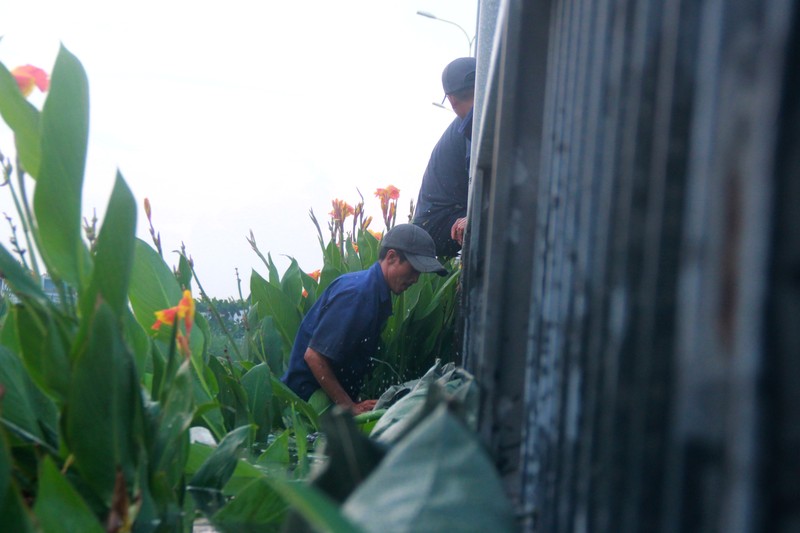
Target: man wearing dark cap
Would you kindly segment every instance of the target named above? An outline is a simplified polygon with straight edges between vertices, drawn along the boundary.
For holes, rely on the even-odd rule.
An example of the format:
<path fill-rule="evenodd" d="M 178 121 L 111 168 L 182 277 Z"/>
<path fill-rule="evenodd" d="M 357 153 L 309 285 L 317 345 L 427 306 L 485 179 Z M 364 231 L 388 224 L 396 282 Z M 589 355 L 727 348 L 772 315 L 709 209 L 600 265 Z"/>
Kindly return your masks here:
<path fill-rule="evenodd" d="M 371 358 L 375 354 L 383 327 L 392 312 L 391 293 L 400 294 L 416 282 L 421 272 L 445 275 L 446 271 L 436 258 L 434 242 L 425 231 L 411 224 L 402 224 L 394 227 L 382 238 L 378 261 L 367 270 L 344 274 L 331 283 L 304 317 L 296 336 L 287 371 L 280 379 L 301 398 L 306 400 L 321 387 L 333 402 L 357 414 L 371 410 L 377 400 L 359 401 L 358 397 L 364 377 L 371 366 Z"/>
<path fill-rule="evenodd" d="M 440 138 L 433 150 L 423 177 L 413 222 L 423 228 L 433 237 L 438 255 L 442 257 L 454 257 L 461 248 L 465 228 L 469 182 L 469 166 L 476 63 L 473 57 L 464 57 L 452 61 L 442 72 L 442 82 L 445 95 L 457 116 Z"/>

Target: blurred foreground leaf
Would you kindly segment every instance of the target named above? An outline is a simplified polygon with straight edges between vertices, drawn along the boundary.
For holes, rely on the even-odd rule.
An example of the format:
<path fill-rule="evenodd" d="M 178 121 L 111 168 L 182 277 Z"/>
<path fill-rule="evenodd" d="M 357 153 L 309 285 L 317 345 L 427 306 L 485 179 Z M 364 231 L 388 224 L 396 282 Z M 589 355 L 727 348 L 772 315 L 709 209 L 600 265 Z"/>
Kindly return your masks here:
<path fill-rule="evenodd" d="M 504 496 L 504 489 L 493 465 L 475 434 L 448 412 L 446 404 L 442 404 L 410 433 L 395 445 L 373 473 L 346 501 L 343 509 L 346 515 L 365 530 L 373 532 L 426 533 L 433 531 L 450 531 L 483 533 L 489 531 L 500 533 L 515 531 L 513 508 Z"/>
<path fill-rule="evenodd" d="M 105 530 L 88 507 L 81 496 L 62 475 L 51 459 L 47 456 L 42 464 L 39 486 L 39 491 L 34 509 L 35 513 L 44 533 L 80 532 L 85 533 L 104 533 Z"/>

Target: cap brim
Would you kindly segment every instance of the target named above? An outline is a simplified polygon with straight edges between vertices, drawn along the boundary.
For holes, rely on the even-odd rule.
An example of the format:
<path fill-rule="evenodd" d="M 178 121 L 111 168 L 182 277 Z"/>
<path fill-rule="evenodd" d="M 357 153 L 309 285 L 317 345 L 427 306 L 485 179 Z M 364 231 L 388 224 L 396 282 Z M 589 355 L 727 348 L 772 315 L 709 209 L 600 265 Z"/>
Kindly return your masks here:
<path fill-rule="evenodd" d="M 436 258 L 432 257 L 412 254 L 404 252 L 408 261 L 409 261 L 414 269 L 421 273 L 435 273 L 441 276 L 446 276 L 447 271 Z"/>

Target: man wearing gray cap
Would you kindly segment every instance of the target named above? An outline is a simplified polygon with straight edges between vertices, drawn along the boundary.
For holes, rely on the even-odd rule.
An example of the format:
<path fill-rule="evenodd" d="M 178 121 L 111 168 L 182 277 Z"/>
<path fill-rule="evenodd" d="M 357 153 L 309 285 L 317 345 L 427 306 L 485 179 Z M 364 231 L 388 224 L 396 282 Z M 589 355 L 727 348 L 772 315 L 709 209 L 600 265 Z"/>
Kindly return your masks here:
<path fill-rule="evenodd" d="M 461 248 L 465 228 L 469 181 L 469 166 L 476 63 L 473 57 L 463 57 L 452 61 L 442 72 L 442 82 L 445 95 L 457 116 L 444 133 L 433 150 L 423 177 L 413 222 L 426 230 L 433 237 L 439 257 L 454 257 Z"/>
<path fill-rule="evenodd" d="M 437 259 L 433 240 L 425 231 L 411 224 L 399 224 L 382 237 L 378 261 L 367 270 L 345 274 L 334 280 L 316 301 L 304 318 L 296 335 L 287 371 L 280 379 L 306 402 L 316 390 L 322 388 L 333 402 L 357 414 L 371 410 L 377 400 L 359 400 L 358 396 L 365 376 L 372 366 L 372 356 L 376 353 L 381 332 L 392 311 L 391 293 L 400 294 L 416 282 L 421 273 L 436 273 L 443 276 L 447 273 Z"/>

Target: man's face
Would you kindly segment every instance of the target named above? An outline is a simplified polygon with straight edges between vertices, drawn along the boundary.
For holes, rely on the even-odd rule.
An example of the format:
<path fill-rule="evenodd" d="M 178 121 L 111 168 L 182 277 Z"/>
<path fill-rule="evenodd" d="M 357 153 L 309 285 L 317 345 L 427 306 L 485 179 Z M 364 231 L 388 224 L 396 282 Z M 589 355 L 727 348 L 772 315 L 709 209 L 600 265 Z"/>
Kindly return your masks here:
<path fill-rule="evenodd" d="M 417 282 L 420 274 L 407 260 L 401 261 L 395 250 L 389 250 L 385 259 L 386 265 L 384 275 L 387 283 L 391 291 L 395 294 L 400 294 Z"/>
<path fill-rule="evenodd" d="M 466 99 L 460 99 L 453 95 L 447 95 L 447 98 L 453 110 L 459 118 L 464 119 L 470 110 L 473 106 L 473 99 L 470 98 Z"/>

